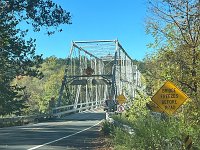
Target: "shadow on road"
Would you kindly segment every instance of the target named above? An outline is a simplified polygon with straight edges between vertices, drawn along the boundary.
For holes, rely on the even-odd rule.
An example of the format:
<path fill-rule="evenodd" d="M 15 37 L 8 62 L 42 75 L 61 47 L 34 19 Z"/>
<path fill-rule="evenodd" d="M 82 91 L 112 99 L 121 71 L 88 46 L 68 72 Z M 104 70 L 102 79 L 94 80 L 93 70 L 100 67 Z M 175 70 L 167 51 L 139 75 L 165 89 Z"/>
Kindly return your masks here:
<path fill-rule="evenodd" d="M 64 120 L 68 120 L 79 121 L 94 120 L 100 120 L 105 119 L 105 112 L 79 112 L 81 113 L 72 114 L 61 118 Z"/>
<path fill-rule="evenodd" d="M 70 149 L 93 149 L 97 147 L 101 147 L 101 143 L 96 142 L 100 134 L 99 129 L 99 125 L 93 126 L 98 123 L 105 118 L 105 112 L 80 112 L 82 113 L 72 114 L 64 117 L 59 120 L 49 122 L 45 122 L 36 124 L 31 124 L 24 126 L 13 127 L 3 128 L 0 129 L 0 150 L 20 150 L 32 148 L 38 145 L 41 145 L 61 138 L 64 139 L 48 144 L 36 149 L 44 150 L 55 149 L 59 150 Z M 68 138 L 63 138 L 68 136 L 73 135 Z"/>

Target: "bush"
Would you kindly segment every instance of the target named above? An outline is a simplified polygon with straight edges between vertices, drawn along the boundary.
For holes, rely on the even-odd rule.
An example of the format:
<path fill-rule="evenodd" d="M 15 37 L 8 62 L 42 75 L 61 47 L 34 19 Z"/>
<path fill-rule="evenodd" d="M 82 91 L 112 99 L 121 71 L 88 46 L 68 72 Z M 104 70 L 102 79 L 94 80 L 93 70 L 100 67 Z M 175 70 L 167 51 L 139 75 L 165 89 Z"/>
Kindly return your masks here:
<path fill-rule="evenodd" d="M 154 113 L 146 109 L 145 104 L 147 100 L 137 99 L 134 103 L 130 110 L 126 113 L 129 115 L 115 116 L 114 119 L 130 126 L 134 130 L 134 134 L 131 135 L 127 132 L 120 128 L 114 128 L 113 135 L 112 133 L 113 138 L 113 142 L 115 146 L 115 149 L 121 149 L 144 150 L 181 150 L 185 149 L 184 139 L 185 139 L 187 135 L 190 135 L 193 143 L 192 148 L 196 150 L 200 149 L 200 126 L 196 123 L 192 123 L 188 124 L 185 120 L 184 115 L 179 113 L 171 117 L 163 114 L 158 113 Z"/>
<path fill-rule="evenodd" d="M 132 142 L 133 136 L 128 133 L 122 129 L 120 128 L 115 128 L 114 133 L 112 136 L 113 136 L 113 142 L 115 146 L 115 149 L 118 150 L 123 150 L 121 149 L 126 150 L 131 150 L 133 147 L 134 142 Z"/>
<path fill-rule="evenodd" d="M 182 145 L 181 140 L 182 142 L 182 137 L 181 130 L 179 130 L 179 124 L 180 123 L 175 120 L 170 118 L 169 120 L 159 120 L 150 115 L 143 117 L 142 116 L 133 122 L 130 123 L 131 127 L 134 131 L 134 134 L 132 135 L 129 134 L 122 129 L 115 128 L 113 136 L 114 145 L 118 145 L 123 146 L 129 149 L 138 149 L 142 150 L 142 149 L 146 150 L 146 149 L 150 150 L 154 150 L 159 149 L 159 150 L 164 149 L 171 149 L 175 150 L 177 149 L 181 149 Z"/>
<path fill-rule="evenodd" d="M 107 121 L 104 121 L 101 126 L 101 131 L 103 134 L 103 135 L 107 136 L 111 134 L 114 130 L 114 125 L 111 123 Z"/>

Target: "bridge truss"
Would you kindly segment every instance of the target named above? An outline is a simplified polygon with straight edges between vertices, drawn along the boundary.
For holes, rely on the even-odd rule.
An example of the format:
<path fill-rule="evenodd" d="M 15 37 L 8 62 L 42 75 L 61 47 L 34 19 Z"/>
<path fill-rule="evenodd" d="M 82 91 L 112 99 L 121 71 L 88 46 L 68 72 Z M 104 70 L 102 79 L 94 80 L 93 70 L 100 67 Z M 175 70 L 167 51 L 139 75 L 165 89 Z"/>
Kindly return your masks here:
<path fill-rule="evenodd" d="M 114 103 L 116 103 L 116 97 L 120 94 L 125 93 L 123 94 L 131 99 L 133 99 L 135 95 L 135 89 L 140 83 L 140 75 L 136 65 L 134 65 L 132 60 L 120 44 L 118 40 L 102 40 L 100 41 L 73 41 L 71 47 L 70 54 L 67 60 L 67 66 L 59 94 L 59 97 L 57 105 L 59 107 L 63 105 L 64 93 L 70 93 L 73 100 L 70 106 L 74 109 L 79 109 L 82 107 L 96 107 L 100 105 L 107 99 L 113 100 Z"/>

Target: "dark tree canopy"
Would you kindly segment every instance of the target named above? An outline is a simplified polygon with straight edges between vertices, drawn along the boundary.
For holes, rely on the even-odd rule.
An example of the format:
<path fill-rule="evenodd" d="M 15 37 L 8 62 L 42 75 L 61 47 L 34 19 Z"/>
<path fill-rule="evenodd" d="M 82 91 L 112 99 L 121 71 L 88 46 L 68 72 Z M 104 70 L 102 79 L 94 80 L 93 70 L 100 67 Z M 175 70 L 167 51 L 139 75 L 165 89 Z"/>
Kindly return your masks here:
<path fill-rule="evenodd" d="M 36 55 L 35 53 L 36 47 L 35 43 L 35 39 L 31 39 L 27 40 L 25 37 L 29 29 L 24 30 L 20 29 L 20 23 L 24 22 L 31 25 L 36 33 L 43 27 L 45 27 L 48 35 L 55 33 L 55 31 L 63 31 L 59 27 L 60 24 L 71 24 L 71 18 L 70 13 L 64 10 L 59 6 L 50 0 L 11 0 L 7 1 L 5 0 L 1 0 L 0 3 L 0 115 L 3 115 L 18 112 L 24 107 L 23 101 L 25 100 L 22 92 L 23 88 L 16 85 L 11 84 L 14 78 L 21 76 L 31 76 L 41 78 L 42 74 L 38 69 L 42 61 L 42 55 Z"/>
<path fill-rule="evenodd" d="M 71 18 L 70 13 L 62 9 L 62 7 L 54 3 L 50 0 L 13 0 L 5 1 L 7 0 L 3 0 L 0 2 L 1 10 L 1 15 L 0 13 L 1 18 L 5 18 L 5 16 L 9 16 L 9 18 L 6 17 L 8 22 L 9 19 L 11 22 L 15 22 L 18 23 L 22 21 L 26 21 L 27 24 L 32 24 L 33 28 L 34 26 L 34 31 L 40 31 L 40 28 L 43 27 L 49 28 L 50 27 L 56 27 L 53 29 L 57 29 L 57 27 L 61 24 L 71 24 Z M 53 32 L 48 32 L 51 33 Z"/>

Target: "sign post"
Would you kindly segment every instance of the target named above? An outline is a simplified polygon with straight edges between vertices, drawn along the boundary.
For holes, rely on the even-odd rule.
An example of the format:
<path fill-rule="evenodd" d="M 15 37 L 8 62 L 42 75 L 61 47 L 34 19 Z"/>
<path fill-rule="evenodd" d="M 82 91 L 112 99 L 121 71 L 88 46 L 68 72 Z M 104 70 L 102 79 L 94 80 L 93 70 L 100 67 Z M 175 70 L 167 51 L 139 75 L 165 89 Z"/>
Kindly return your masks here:
<path fill-rule="evenodd" d="M 186 139 L 185 137 L 185 142 L 184 140 L 186 150 L 191 150 L 192 146 L 192 141 L 189 135 L 187 135 Z"/>
<path fill-rule="evenodd" d="M 164 112 L 158 105 L 157 107 L 157 103 L 156 105 L 153 101 L 150 101 L 150 102 L 146 104 L 147 108 L 148 108 L 152 111 L 154 112 L 163 113 Z"/>
<path fill-rule="evenodd" d="M 163 111 L 169 115 L 172 115 L 186 100 L 188 98 L 186 94 L 184 93 L 179 89 L 171 82 L 167 81 L 157 92 L 152 98 L 152 101 L 158 105 Z"/>

